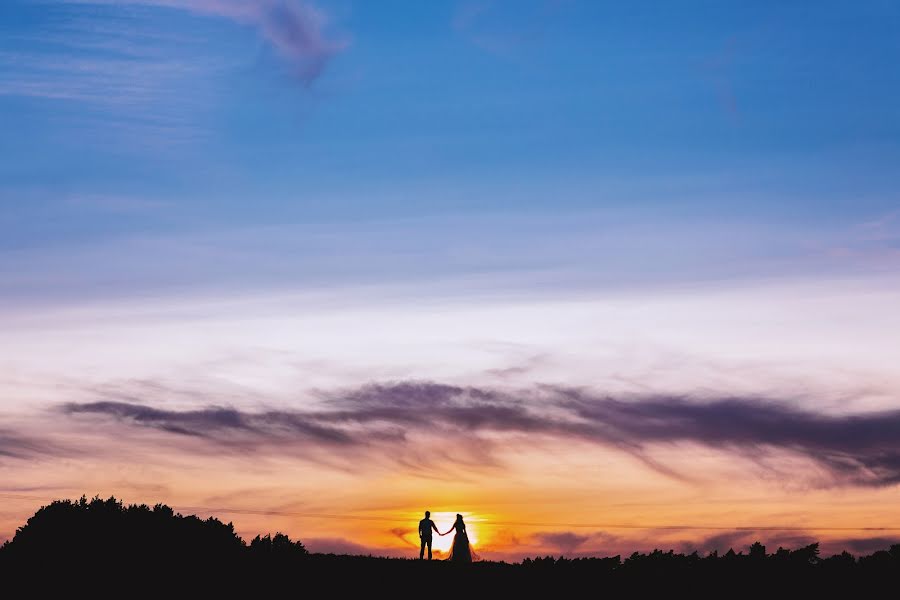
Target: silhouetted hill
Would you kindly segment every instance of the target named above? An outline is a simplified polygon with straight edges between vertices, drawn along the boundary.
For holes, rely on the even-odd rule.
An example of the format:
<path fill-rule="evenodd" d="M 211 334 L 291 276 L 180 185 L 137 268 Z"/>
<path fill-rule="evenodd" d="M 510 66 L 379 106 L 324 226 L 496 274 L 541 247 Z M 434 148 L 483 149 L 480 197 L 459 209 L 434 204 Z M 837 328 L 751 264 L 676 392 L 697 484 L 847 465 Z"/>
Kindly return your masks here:
<path fill-rule="evenodd" d="M 83 498 L 77 501 L 56 501 L 38 510 L 0 550 L 0 584 L 3 590 L 22 590 L 34 597 L 61 592 L 119 595 L 165 594 L 169 597 L 192 594 L 235 596 L 268 593 L 289 593 L 293 596 L 343 596 L 358 593 L 398 596 L 496 595 L 526 597 L 572 595 L 602 596 L 614 592 L 637 596 L 678 595 L 796 597 L 845 595 L 859 598 L 863 593 L 893 593 L 900 575 L 900 545 L 857 559 L 847 552 L 827 558 L 819 556 L 818 543 L 794 550 L 780 549 L 770 554 L 757 542 L 747 554 L 732 552 L 705 556 L 659 551 L 622 557 L 568 559 L 551 557 L 530 558 L 518 564 L 482 562 L 469 565 L 401 559 L 309 554 L 301 544 L 282 534 L 258 536 L 247 545 L 235 532 L 231 523 L 177 514 L 166 505 L 124 505 L 115 499 Z"/>

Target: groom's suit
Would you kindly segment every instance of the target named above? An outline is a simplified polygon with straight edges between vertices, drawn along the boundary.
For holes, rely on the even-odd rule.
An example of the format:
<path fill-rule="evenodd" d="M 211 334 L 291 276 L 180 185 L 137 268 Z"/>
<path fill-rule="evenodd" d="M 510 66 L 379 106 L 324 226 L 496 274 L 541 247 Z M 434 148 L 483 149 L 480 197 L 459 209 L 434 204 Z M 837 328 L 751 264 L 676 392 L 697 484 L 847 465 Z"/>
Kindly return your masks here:
<path fill-rule="evenodd" d="M 424 558 L 424 552 L 427 545 L 428 551 L 428 559 L 432 560 L 432 530 L 438 531 L 437 527 L 430 518 L 425 518 L 420 521 L 418 530 L 421 542 L 420 551 L 420 559 Z"/>

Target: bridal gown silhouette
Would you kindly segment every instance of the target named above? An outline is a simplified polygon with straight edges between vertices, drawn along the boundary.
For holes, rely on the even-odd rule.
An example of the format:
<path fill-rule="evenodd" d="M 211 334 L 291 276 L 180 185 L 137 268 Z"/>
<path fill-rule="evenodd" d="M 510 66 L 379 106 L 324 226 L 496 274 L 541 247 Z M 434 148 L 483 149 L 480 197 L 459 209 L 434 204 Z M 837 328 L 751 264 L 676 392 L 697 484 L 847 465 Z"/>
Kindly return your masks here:
<path fill-rule="evenodd" d="M 469 563 L 473 561 L 473 554 L 470 546 L 465 524 L 462 515 L 457 514 L 455 523 L 448 531 L 440 535 L 445 535 L 450 533 L 450 531 L 456 530 L 451 549 L 447 560 L 463 563 Z"/>

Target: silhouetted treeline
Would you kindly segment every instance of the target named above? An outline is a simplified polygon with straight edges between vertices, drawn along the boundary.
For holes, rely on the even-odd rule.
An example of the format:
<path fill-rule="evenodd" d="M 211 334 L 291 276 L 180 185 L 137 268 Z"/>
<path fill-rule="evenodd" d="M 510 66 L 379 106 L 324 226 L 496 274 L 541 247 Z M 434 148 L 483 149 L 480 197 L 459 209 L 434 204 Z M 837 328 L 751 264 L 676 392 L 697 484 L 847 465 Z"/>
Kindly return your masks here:
<path fill-rule="evenodd" d="M 732 597 L 749 594 L 770 596 L 846 595 L 859 597 L 863 594 L 895 590 L 900 579 L 900 544 L 858 559 L 847 552 L 829 557 L 820 556 L 818 543 L 794 550 L 779 548 L 771 554 L 758 542 L 746 553 L 682 554 L 657 550 L 627 557 L 587 558 L 538 557 L 515 564 L 485 561 L 469 565 L 401 559 L 310 554 L 301 543 L 281 534 L 257 536 L 248 544 L 236 534 L 231 523 L 177 514 L 166 505 L 124 505 L 114 498 L 77 501 L 56 501 L 38 510 L 0 550 L 0 590 L 23 590 L 35 597 L 52 592 L 91 592 L 103 595 L 162 594 L 215 594 L 227 596 L 289 593 L 293 596 L 338 597 L 352 593 L 386 593 L 393 596 L 448 595 L 556 596 L 574 594 L 600 597 L 618 592 L 634 596 L 683 594 Z"/>

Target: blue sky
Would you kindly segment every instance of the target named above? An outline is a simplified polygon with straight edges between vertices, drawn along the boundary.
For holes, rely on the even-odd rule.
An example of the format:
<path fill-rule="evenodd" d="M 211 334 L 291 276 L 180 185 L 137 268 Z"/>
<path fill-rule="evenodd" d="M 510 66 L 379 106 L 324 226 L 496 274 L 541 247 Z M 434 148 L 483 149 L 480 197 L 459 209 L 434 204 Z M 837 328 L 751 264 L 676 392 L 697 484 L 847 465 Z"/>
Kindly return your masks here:
<path fill-rule="evenodd" d="M 900 138 L 899 10 L 894 3 L 768 3 L 762 2 L 616 3 L 557 1 L 370 2 L 277 0 L 13 0 L 0 6 L 0 191 L 6 298 L 74 298 L 215 286 L 238 289 L 407 280 L 493 273 L 498 281 L 530 271 L 581 284 L 670 282 L 868 272 L 893 264 L 897 245 Z M 530 288 L 545 291 L 547 278 L 539 274 Z"/>
<path fill-rule="evenodd" d="M 13 0 L 0 7 L 0 111 L 4 133 L 0 147 L 5 247 L 29 247 L 122 234 L 277 223 L 340 222 L 417 216 L 626 211 L 643 220 L 676 215 L 818 224 L 857 223 L 879 218 L 895 209 L 900 135 L 899 10 L 894 3 L 692 2 L 687 3 L 515 2 L 262 2 L 261 17 L 241 18 L 225 3 L 166 0 L 99 3 Z M 282 19 L 293 8 L 318 37 L 313 69 L 285 53 L 258 18 Z"/>

